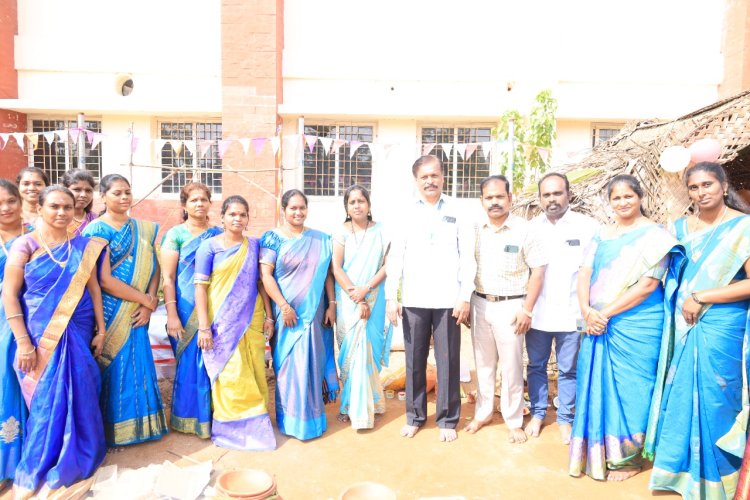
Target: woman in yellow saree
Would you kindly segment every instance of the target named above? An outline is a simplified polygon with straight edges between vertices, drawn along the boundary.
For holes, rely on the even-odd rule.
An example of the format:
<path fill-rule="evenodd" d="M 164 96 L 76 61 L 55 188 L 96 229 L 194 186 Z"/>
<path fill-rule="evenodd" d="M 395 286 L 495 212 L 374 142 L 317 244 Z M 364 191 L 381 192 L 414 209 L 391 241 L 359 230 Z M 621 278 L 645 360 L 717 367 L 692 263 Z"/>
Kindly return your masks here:
<path fill-rule="evenodd" d="M 221 213 L 225 233 L 204 241 L 197 251 L 195 266 L 195 300 L 198 319 L 198 345 L 202 350 L 206 370 L 211 383 L 211 396 L 213 411 L 211 430 L 212 441 L 218 446 L 237 450 L 256 451 L 276 449 L 276 442 L 267 408 L 269 395 L 265 372 L 265 337 L 273 334 L 273 317 L 269 300 L 258 283 L 258 240 L 242 236 L 249 219 L 249 206 L 242 196 L 231 196 L 223 202 Z"/>

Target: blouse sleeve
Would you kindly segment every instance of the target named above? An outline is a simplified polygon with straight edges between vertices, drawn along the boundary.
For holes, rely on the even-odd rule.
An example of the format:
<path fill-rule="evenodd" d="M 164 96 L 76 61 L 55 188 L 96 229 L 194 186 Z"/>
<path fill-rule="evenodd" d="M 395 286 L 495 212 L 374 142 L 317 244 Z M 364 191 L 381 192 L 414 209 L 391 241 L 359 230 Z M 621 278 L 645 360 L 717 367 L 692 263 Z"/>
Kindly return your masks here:
<path fill-rule="evenodd" d="M 596 253 L 598 248 L 599 241 L 599 234 L 596 234 L 591 240 L 584 252 L 583 258 L 581 263 L 581 267 L 589 268 L 593 268 L 594 261 Z"/>
<path fill-rule="evenodd" d="M 27 236 L 18 238 L 11 244 L 7 264 L 22 267 L 29 261 L 31 256 L 39 246 L 35 242 L 32 237 L 27 235 Z"/>
<path fill-rule="evenodd" d="M 342 247 L 346 247 L 346 243 L 347 235 L 351 233 L 340 227 L 332 233 L 332 241 L 337 244 L 341 245 Z"/>
<path fill-rule="evenodd" d="M 267 264 L 275 268 L 279 248 L 281 245 L 281 239 L 273 230 L 265 232 L 260 240 L 259 245 L 260 248 L 259 253 L 259 263 Z"/>
<path fill-rule="evenodd" d="M 665 276 L 669 266 L 670 260 L 670 254 L 668 253 L 656 264 L 645 273 L 644 277 L 654 278 L 661 281 Z"/>
<path fill-rule="evenodd" d="M 211 276 L 213 269 L 214 253 L 215 253 L 210 239 L 203 241 L 196 252 L 195 263 L 194 284 L 210 284 L 211 280 Z"/>
<path fill-rule="evenodd" d="M 179 252 L 183 243 L 180 237 L 179 232 L 179 226 L 175 226 L 168 230 L 164 236 L 161 245 L 161 250 L 169 250 Z"/>

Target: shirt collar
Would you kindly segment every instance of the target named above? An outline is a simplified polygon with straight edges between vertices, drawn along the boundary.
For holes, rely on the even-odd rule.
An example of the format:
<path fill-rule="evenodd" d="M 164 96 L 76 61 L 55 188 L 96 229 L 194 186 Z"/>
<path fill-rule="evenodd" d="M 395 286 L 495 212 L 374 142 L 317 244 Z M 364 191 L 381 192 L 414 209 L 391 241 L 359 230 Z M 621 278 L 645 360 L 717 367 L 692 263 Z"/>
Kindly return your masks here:
<path fill-rule="evenodd" d="M 498 228 L 490 224 L 488 216 L 485 219 L 482 227 L 497 232 L 504 230 L 510 230 L 516 225 L 518 218 L 514 215 L 510 213 L 504 222 L 503 225 Z"/>
<path fill-rule="evenodd" d="M 561 218 L 557 222 L 556 224 L 561 222 L 565 224 L 573 222 L 572 220 L 576 215 L 569 215 L 574 212 L 572 210 L 569 206 L 568 208 Z M 540 215 L 544 223 L 552 225 L 552 223 L 549 219 L 545 213 L 540 214 Z"/>
<path fill-rule="evenodd" d="M 426 206 L 433 206 L 437 208 L 441 208 L 441 207 L 445 202 L 446 204 L 446 195 L 442 192 L 441 195 L 438 201 L 435 205 L 431 205 L 426 202 L 421 195 L 418 194 L 415 198 L 415 202 L 416 204 L 420 204 Z"/>

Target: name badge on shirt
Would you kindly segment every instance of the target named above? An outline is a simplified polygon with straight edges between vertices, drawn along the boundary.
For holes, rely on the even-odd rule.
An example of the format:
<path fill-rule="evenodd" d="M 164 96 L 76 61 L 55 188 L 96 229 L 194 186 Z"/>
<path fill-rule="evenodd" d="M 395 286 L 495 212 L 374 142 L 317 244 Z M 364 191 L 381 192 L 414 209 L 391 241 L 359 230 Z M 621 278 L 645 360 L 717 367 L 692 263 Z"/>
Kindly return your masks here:
<path fill-rule="evenodd" d="M 567 240 L 566 243 L 570 246 L 580 246 L 580 240 L 576 239 L 570 239 L 572 240 Z"/>
<path fill-rule="evenodd" d="M 447 216 L 447 214 L 445 217 L 444 215 L 442 220 L 449 223 L 456 223 L 456 218 L 451 216 Z"/>
<path fill-rule="evenodd" d="M 504 249 L 504 252 L 511 253 L 518 253 L 519 251 L 519 247 L 515 245 L 506 245 Z"/>

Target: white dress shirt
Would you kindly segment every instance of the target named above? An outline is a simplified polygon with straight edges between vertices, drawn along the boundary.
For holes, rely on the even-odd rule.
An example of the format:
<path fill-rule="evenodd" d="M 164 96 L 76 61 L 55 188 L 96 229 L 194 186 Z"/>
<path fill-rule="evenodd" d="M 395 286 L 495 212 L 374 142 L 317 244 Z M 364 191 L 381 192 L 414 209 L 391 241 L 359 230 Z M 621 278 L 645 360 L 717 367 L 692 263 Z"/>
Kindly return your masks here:
<path fill-rule="evenodd" d="M 532 224 L 537 234 L 546 239 L 549 257 L 542 289 L 534 308 L 531 327 L 538 330 L 553 332 L 571 332 L 576 330 L 576 321 L 581 315 L 577 294 L 577 275 L 587 248 L 599 227 L 599 223 L 590 217 L 568 209 L 554 225 L 543 213 L 533 219 Z"/>
<path fill-rule="evenodd" d="M 474 258 L 474 233 L 473 226 L 453 198 L 443 194 L 435 205 L 428 204 L 420 197 L 411 203 L 400 213 L 399 222 L 392 225 L 392 241 L 386 267 L 387 277 L 385 287 L 386 299 L 397 299 L 399 284 L 401 280 L 401 302 L 403 306 L 436 309 L 452 309 L 459 300 L 469 302 L 474 288 L 474 279 L 476 271 L 476 262 Z"/>

